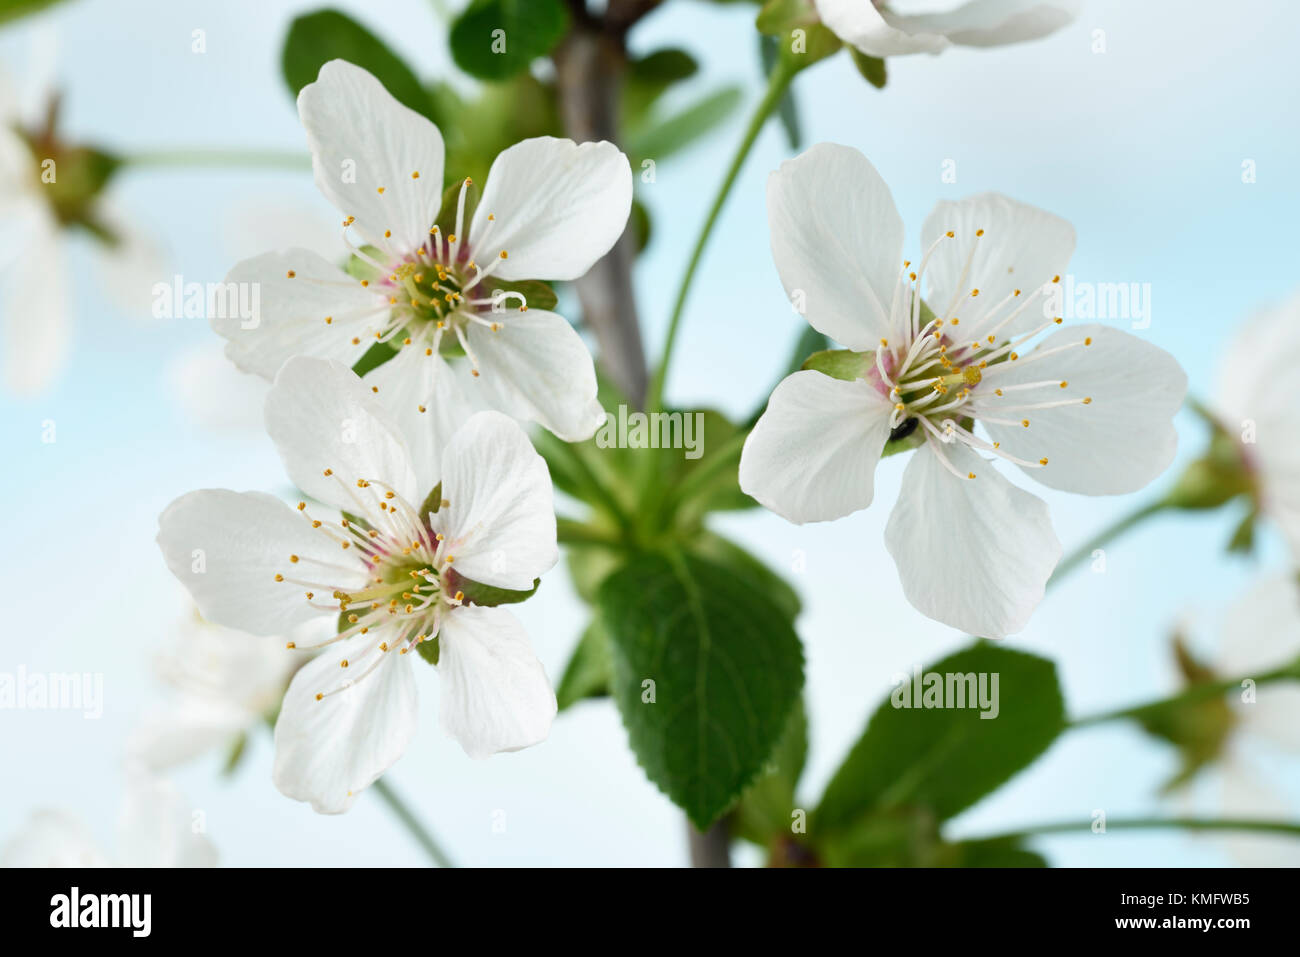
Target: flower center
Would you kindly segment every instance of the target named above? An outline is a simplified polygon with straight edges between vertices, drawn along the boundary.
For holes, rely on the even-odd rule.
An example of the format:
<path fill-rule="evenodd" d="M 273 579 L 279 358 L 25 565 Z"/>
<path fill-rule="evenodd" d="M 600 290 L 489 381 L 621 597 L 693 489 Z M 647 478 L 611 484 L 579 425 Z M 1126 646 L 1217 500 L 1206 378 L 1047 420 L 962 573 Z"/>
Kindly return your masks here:
<path fill-rule="evenodd" d="M 389 312 L 374 333 L 375 341 L 387 342 L 401 338 L 401 346 L 423 346 L 429 355 L 466 356 L 470 361 L 474 377 L 479 375 L 478 363 L 465 334 L 471 322 L 497 332 L 501 323 L 491 315 L 504 312 L 508 304 L 526 312 L 527 297 L 514 289 L 490 292 L 482 283 L 508 258 L 508 250 L 493 251 L 486 265 L 479 263 L 462 231 L 464 227 L 466 194 L 473 181 L 467 177 L 461 184 L 453 233 L 444 236 L 436 223 L 429 229 L 429 238 L 412 253 L 396 261 L 380 262 L 366 250 L 349 243 L 355 255 L 379 271 L 376 290 L 388 296 Z M 475 240 L 474 247 L 484 251 L 496 221 L 495 216 L 489 214 L 487 226 Z M 354 218 L 344 220 L 345 235 Z"/>
<path fill-rule="evenodd" d="M 346 689 L 372 672 L 393 649 L 402 655 L 438 634 L 446 610 L 463 604 L 464 594 L 454 588 L 453 558 L 443 537 L 419 511 L 386 484 L 377 480 L 357 479 L 353 485 L 345 482 L 330 468 L 323 473 L 336 481 L 355 505 L 357 514 L 371 516 L 368 521 L 344 515 L 337 523 L 311 518 L 303 501 L 296 506 L 315 531 L 338 547 L 343 556 L 338 562 L 304 555 L 287 555 L 289 573 L 276 573 L 275 580 L 304 588 L 305 600 L 315 609 L 339 613 L 339 632 L 330 639 L 306 647 L 290 642 L 288 647 L 319 648 L 359 636 L 370 636 L 350 658 L 340 658 L 340 667 L 350 674 L 340 686 L 317 693 L 317 700 Z"/>
<path fill-rule="evenodd" d="M 1027 467 L 1046 467 L 1047 457 L 1027 461 L 1002 451 L 1000 442 L 987 442 L 972 432 L 976 422 L 1030 428 L 1031 420 L 1023 414 L 1032 410 L 1093 402 L 1088 396 L 1025 402 L 1037 390 L 1067 390 L 1069 381 L 1048 378 L 1026 382 L 1008 374 L 1074 347 L 1092 345 L 1088 337 L 1021 358 L 1020 346 L 1063 321 L 1056 316 L 1028 332 L 1013 334 L 1007 327 L 1037 303 L 1040 307 L 1059 276 L 1053 277 L 1025 296 L 1016 288 L 999 301 L 983 306 L 979 287 L 967 287 L 974 255 L 986 231 L 979 228 L 969 246 L 953 299 L 937 314 L 922 302 L 920 291 L 929 260 L 941 244 L 957 239 L 950 230 L 932 244 L 914 272 L 907 260 L 891 306 L 890 323 L 895 339 L 881 338 L 871 383 L 894 404 L 890 420 L 891 438 L 902 438 L 921 428 L 944 466 L 960 478 L 975 479 L 975 473 L 957 470 L 941 447 L 956 441 Z M 968 304 L 973 315 L 964 322 L 955 312 Z"/>

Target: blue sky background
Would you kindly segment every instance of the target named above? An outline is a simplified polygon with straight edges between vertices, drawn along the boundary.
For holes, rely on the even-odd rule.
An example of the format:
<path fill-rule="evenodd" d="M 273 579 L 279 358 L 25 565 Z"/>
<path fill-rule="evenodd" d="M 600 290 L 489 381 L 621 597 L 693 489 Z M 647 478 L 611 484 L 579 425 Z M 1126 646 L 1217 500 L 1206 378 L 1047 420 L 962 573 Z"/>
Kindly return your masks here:
<path fill-rule="evenodd" d="M 912 243 L 932 203 L 993 188 L 1071 219 L 1080 237 L 1071 271 L 1079 281 L 1151 283 L 1153 318 L 1143 335 L 1171 351 L 1187 369 L 1194 395 L 1212 397 L 1217 359 L 1243 318 L 1300 286 L 1300 73 L 1293 67 L 1300 6 L 1255 0 L 1231 5 L 1090 0 L 1075 25 L 1040 43 L 892 60 L 885 92 L 870 89 L 843 54 L 806 72 L 796 84 L 807 144 L 827 139 L 861 148 L 892 186 Z M 115 309 L 97 283 L 90 246 L 74 247 L 71 276 L 33 275 L 29 282 L 68 282 L 76 313 L 72 359 L 54 387 L 35 400 L 0 395 L 7 547 L 0 561 L 10 597 L 0 668 L 104 673 L 106 714 L 98 722 L 61 712 L 0 711 L 0 842 L 37 806 L 67 806 L 111 847 L 121 781 L 122 743 L 142 711 L 161 697 L 148 662 L 187 603 L 153 545 L 157 514 L 175 496 L 195 487 L 284 488 L 285 478 L 270 444 L 256 432 L 207 432 L 186 416 L 167 377 L 176 356 L 216 338 L 201 320 L 154 321 Z M 0 63 L 20 79 L 29 68 L 37 28 L 55 30 L 65 132 L 123 152 L 197 146 L 306 150 L 294 107 L 279 75 L 279 47 L 289 20 L 315 3 L 79 0 L 0 33 Z M 683 821 L 636 767 L 612 704 L 590 702 L 562 715 L 544 746 L 475 763 L 436 727 L 437 678 L 431 668 L 421 681 L 423 728 L 390 777 L 460 862 L 479 864 L 680 864 L 685 856 Z M 1284 549 L 1270 530 L 1254 563 L 1220 555 L 1236 515 L 1162 517 L 1110 548 L 1106 574 L 1080 572 L 1049 596 L 1015 644 L 1056 660 L 1073 715 L 1144 701 L 1176 687 L 1167 641 L 1172 624 L 1195 615 L 1200 639 L 1213 650 L 1216 617 L 1259 573 L 1284 567 Z M 944 655 L 967 639 L 915 612 L 902 597 L 881 536 L 905 463 L 897 456 L 879 466 L 875 506 L 836 523 L 798 528 L 759 510 L 717 523 L 781 569 L 803 553 L 807 569 L 791 575 L 802 594 L 812 745 L 803 790 L 810 806 L 897 673 Z M 668 392 L 679 405 L 744 413 L 765 396 L 799 328 L 770 261 L 763 195 L 765 175 L 790 153 L 775 125 L 762 134 L 720 222 L 690 302 Z M 233 779 L 218 779 L 218 754 L 173 775 L 199 809 L 226 864 L 420 864 L 423 858 L 373 797 L 341 817 L 320 817 L 273 789 L 269 735 Z M 150 169 L 123 173 L 115 195 L 168 255 L 159 280 L 218 281 L 237 259 L 277 244 L 243 223 L 299 207 L 329 225 L 337 218 L 303 172 Z M 1045 820 L 1178 812 L 1154 796 L 1177 757 L 1125 725 L 1069 734 L 1013 784 L 960 817 L 956 830 L 974 836 Z M 637 268 L 642 322 L 655 352 L 690 243 L 744 120 L 740 113 L 703 143 L 660 165 L 656 184 L 638 186 L 656 222 L 654 244 Z M 724 82 L 743 84 L 749 107 L 762 91 L 751 7 L 672 1 L 632 35 L 636 50 L 682 45 L 704 64 L 701 75 L 677 91 L 683 101 Z M 1213 839 L 1153 833 L 1045 839 L 1037 844 L 1058 865 L 1232 863 Z M 340 2 L 430 77 L 454 76 L 435 3 Z M 548 672 L 558 678 L 586 618 L 560 569 L 521 611 Z M 1044 491 L 1066 550 L 1170 481 L 1173 471 L 1145 494 L 1100 500 Z M 1300 814 L 1300 768 L 1262 747 L 1251 752 Z M 1201 448 L 1204 430 L 1184 414 L 1180 461 Z M 207 53 L 191 53 L 193 29 L 206 30 Z M 57 443 L 40 443 L 43 421 L 57 422 Z M 1256 162 L 1257 183 L 1242 183 L 1242 161 Z M 946 159 L 956 161 L 957 183 L 940 181 Z M 495 811 L 506 812 L 506 833 L 493 833 Z M 1214 812 L 1209 784 L 1197 793 Z M 1092 52 L 1100 29 L 1107 52 Z"/>

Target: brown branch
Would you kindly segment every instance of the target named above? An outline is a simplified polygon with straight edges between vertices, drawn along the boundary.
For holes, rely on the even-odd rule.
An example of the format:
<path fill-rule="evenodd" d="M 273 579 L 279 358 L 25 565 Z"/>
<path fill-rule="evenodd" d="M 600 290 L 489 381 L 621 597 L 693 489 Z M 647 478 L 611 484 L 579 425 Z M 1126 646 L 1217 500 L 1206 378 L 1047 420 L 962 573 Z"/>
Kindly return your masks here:
<path fill-rule="evenodd" d="M 619 99 L 627 58 L 622 36 L 633 21 L 594 20 L 579 0 L 570 0 L 575 11 L 571 31 L 553 54 L 561 115 L 567 134 L 578 142 L 604 140 L 619 144 Z M 631 221 L 618 242 L 589 272 L 575 283 L 585 321 L 595 333 L 605 371 L 635 407 L 644 405 L 648 377 L 632 282 L 632 268 L 636 253 Z M 611 4 L 610 14 L 617 10 L 623 18 L 632 13 L 624 8 L 637 7 L 640 16 L 654 5 L 646 0 L 625 0 Z"/>

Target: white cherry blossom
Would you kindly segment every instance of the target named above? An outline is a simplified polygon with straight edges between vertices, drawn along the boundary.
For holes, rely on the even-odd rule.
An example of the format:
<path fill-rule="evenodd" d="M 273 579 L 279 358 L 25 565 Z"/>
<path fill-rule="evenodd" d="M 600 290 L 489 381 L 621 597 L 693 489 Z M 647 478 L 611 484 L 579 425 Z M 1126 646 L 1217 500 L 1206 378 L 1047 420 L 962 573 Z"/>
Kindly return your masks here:
<path fill-rule="evenodd" d="M 903 476 L 903 489 L 885 531 L 908 600 L 929 617 L 981 636 L 1001 637 L 1023 628 L 1062 552 L 1043 501 L 1007 481 L 985 456 L 1017 465 L 1051 488 L 1092 495 L 1128 493 L 1146 485 L 1170 463 L 1178 440 L 1171 421 L 1186 391 L 1186 377 L 1173 357 L 1144 340 L 1097 324 L 1069 327 L 1045 311 L 1074 248 L 1074 230 L 1061 218 L 993 193 L 938 204 L 923 225 L 919 261 L 903 260 L 903 225 L 887 186 L 864 155 L 847 147 L 820 143 L 769 177 L 768 206 L 773 256 L 783 284 L 812 326 L 862 356 L 851 380 L 804 369 L 780 382 L 743 450 L 739 484 L 762 504 L 795 523 L 836 519 L 872 503 L 874 466 L 889 440 L 921 443 Z"/>
<path fill-rule="evenodd" d="M 472 218 L 465 211 L 471 181 L 463 179 L 449 233 L 436 224 L 443 198 L 444 143 L 435 124 L 396 101 L 371 74 L 343 60 L 333 60 L 322 67 L 317 81 L 304 87 L 297 102 L 312 154 L 317 187 L 343 215 L 343 237 L 367 275 L 354 277 L 316 253 L 301 248 L 272 252 L 237 264 L 226 280 L 260 288 L 260 317 L 256 325 L 236 318 L 213 318 L 213 329 L 228 339 L 227 354 L 240 368 L 270 379 L 288 357 L 303 354 L 339 360 L 351 366 L 376 342 L 396 346 L 398 354 L 365 377 L 412 437 L 424 435 L 430 408 L 456 419 L 468 408 L 498 409 L 522 420 L 535 420 L 568 442 L 589 438 L 603 421 L 592 358 L 578 334 L 560 314 L 529 306 L 527 291 L 498 288 L 497 281 L 570 280 L 582 276 L 620 237 L 631 209 L 632 181 L 628 159 L 610 142 L 580 144 L 546 136 L 521 141 L 497 155 Z"/>
<path fill-rule="evenodd" d="M 332 360 L 297 357 L 284 364 L 267 399 L 266 423 L 292 481 L 310 498 L 337 511 L 288 505 L 265 493 L 201 490 L 180 497 L 162 513 L 158 539 L 170 569 L 188 587 L 205 619 L 259 635 L 279 635 L 318 618 L 337 623 L 337 634 L 309 646 L 321 652 L 297 671 L 286 694 L 276 727 L 275 783 L 283 792 L 326 813 L 340 813 L 405 751 L 418 723 L 415 654 L 425 642 L 435 642 L 441 682 L 440 722 L 473 758 L 527 747 L 545 739 L 557 708 L 554 693 L 519 621 L 504 607 L 483 607 L 465 596 L 479 586 L 526 592 L 558 559 L 551 484 L 545 464 L 515 421 L 496 411 L 473 414 L 431 457 L 416 458 L 395 418 L 350 369 Z"/>

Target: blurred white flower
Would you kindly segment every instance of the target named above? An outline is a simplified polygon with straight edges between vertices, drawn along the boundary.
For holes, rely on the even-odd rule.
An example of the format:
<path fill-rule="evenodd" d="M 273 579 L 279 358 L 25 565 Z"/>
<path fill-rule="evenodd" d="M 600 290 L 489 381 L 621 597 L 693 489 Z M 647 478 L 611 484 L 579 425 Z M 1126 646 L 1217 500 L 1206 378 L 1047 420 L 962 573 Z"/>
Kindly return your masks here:
<path fill-rule="evenodd" d="M 242 733 L 251 732 L 276 712 L 289 680 L 301 660 L 278 642 L 209 623 L 196 613 L 179 623 L 167 647 L 158 654 L 156 664 L 160 679 L 172 690 L 168 703 L 146 714 L 132 735 L 127 748 L 132 758 L 151 768 L 162 769 L 189 760 L 213 748 L 230 747 Z"/>
<path fill-rule="evenodd" d="M 37 810 L 0 851 L 0 867 L 90 868 L 95 867 L 204 867 L 216 865 L 216 850 L 204 834 L 202 813 L 192 807 L 172 784 L 134 768 L 127 772 L 127 785 L 119 817 L 116 853 L 110 856 L 102 851 L 79 818 L 59 810 Z"/>
<path fill-rule="evenodd" d="M 275 782 L 284 793 L 327 813 L 341 812 L 403 753 L 418 723 L 415 677 L 405 658 L 412 649 L 436 660 L 443 679 L 440 722 L 473 758 L 523 748 L 545 739 L 557 708 L 554 693 L 519 621 L 506 609 L 468 604 L 463 591 L 475 584 L 527 592 L 558 559 L 551 484 L 545 464 L 516 423 L 498 412 L 471 415 L 431 460 L 416 460 L 392 415 L 349 368 L 332 361 L 297 356 L 284 364 L 267 401 L 267 427 L 293 482 L 309 496 L 344 513 L 340 521 L 313 518 L 304 502 L 295 510 L 269 495 L 203 489 L 173 501 L 160 518 L 159 544 L 173 573 L 187 586 L 206 619 L 260 635 L 283 634 L 315 618 L 340 623 L 341 632 L 314 646 L 330 648 L 295 673 L 276 724 Z"/>
<path fill-rule="evenodd" d="M 53 130 L 58 98 L 51 100 L 49 115 L 39 131 L 27 124 L 18 96 L 0 75 L 0 214 L 7 226 L 5 239 L 0 239 L 0 288 L 5 384 L 15 392 L 32 395 L 48 386 L 63 366 L 72 340 L 68 243 L 78 232 L 93 239 L 103 284 L 122 309 L 141 318 L 150 316 L 150 290 L 162 271 L 160 255 L 153 241 L 100 192 L 117 160 L 95 150 L 62 142 Z"/>
<path fill-rule="evenodd" d="M 1300 563 L 1300 432 L 1294 414 L 1294 396 L 1288 378 L 1300 363 L 1300 292 L 1286 302 L 1258 314 L 1233 334 L 1220 370 L 1215 408 L 1229 435 L 1236 439 L 1246 467 L 1254 483 L 1256 501 L 1264 514 L 1280 527 L 1293 556 Z"/>
<path fill-rule="evenodd" d="M 1143 487 L 1167 467 L 1178 443 L 1172 420 L 1186 392 L 1186 376 L 1170 354 L 1130 334 L 1094 324 L 1055 330 L 1030 350 L 1030 341 L 1063 322 L 1050 316 L 1055 287 L 1074 249 L 1074 228 L 1056 216 L 994 193 L 938 204 L 922 226 L 920 263 L 902 262 L 904 231 L 888 187 L 861 152 L 824 143 L 783 164 L 768 180 L 768 205 L 773 257 L 785 288 L 813 327 L 859 354 L 850 379 L 804 369 L 781 381 L 745 445 L 739 469 L 740 487 L 765 506 L 795 523 L 836 519 L 871 504 L 875 466 L 890 439 L 920 444 L 903 477 L 903 488 L 885 531 L 908 600 L 929 617 L 974 634 L 1000 638 L 1025 626 L 1062 551 L 1044 502 L 1006 481 L 981 453 L 1011 461 L 1051 488 L 1092 495 L 1128 493 Z M 933 318 L 920 300 L 923 281 Z"/>
<path fill-rule="evenodd" d="M 843 41 L 871 56 L 880 57 L 917 53 L 938 53 L 952 45 L 986 47 L 1010 44 L 1041 38 L 1062 28 L 1074 19 L 1082 3 L 1075 0 L 947 0 L 947 9 L 936 11 L 934 2 L 923 4 L 924 10 L 909 14 L 917 5 L 911 0 L 813 0 L 821 21 Z"/>
<path fill-rule="evenodd" d="M 260 377 L 241 371 L 229 361 L 215 340 L 188 349 L 171 359 L 166 368 L 166 379 L 169 390 L 189 422 L 211 432 L 262 433 L 265 400 L 270 388 L 269 383 Z"/>
<path fill-rule="evenodd" d="M 620 237 L 630 211 L 632 184 L 628 159 L 609 142 L 583 144 L 542 136 L 505 149 L 493 162 L 481 203 L 465 223 L 469 179 L 462 183 L 452 232 L 444 234 L 435 224 L 443 201 L 444 144 L 437 126 L 395 100 L 369 72 L 335 59 L 298 96 L 299 111 L 311 149 L 317 186 L 343 215 L 344 238 L 368 275 L 357 278 L 305 248 L 273 252 L 237 264 L 226 280 L 260 289 L 260 320 L 254 327 L 237 317 L 212 319 L 213 328 L 228 339 L 227 353 L 241 368 L 271 379 L 287 358 L 304 353 L 354 364 L 377 342 L 390 343 L 398 353 L 365 378 L 413 437 L 426 432 L 429 409 L 454 422 L 473 408 L 496 408 L 520 419 L 536 421 L 568 441 L 588 439 L 603 421 L 592 360 L 580 337 L 562 316 L 527 305 L 528 287 L 506 289 L 497 283 L 532 279 L 567 280 L 582 276 Z M 363 245 L 352 245 L 347 232 L 354 227 Z M 452 375 L 449 362 L 470 373 Z"/>
<path fill-rule="evenodd" d="M 1226 818 L 1294 819 L 1297 811 L 1278 790 L 1261 764 L 1260 753 L 1271 749 L 1293 758 L 1300 755 L 1300 686 L 1293 682 L 1275 681 L 1229 693 L 1232 718 L 1217 760 L 1203 772 L 1219 813 Z M 1300 585 L 1293 576 L 1268 579 L 1253 587 L 1230 607 L 1223 628 L 1220 651 L 1213 664 L 1216 678 L 1258 675 L 1300 658 Z M 1284 837 L 1239 832 L 1215 837 L 1235 858 L 1250 866 L 1300 866 L 1300 841 Z M 1188 787 L 1180 792 L 1180 801 L 1190 809 L 1197 797 Z"/>

